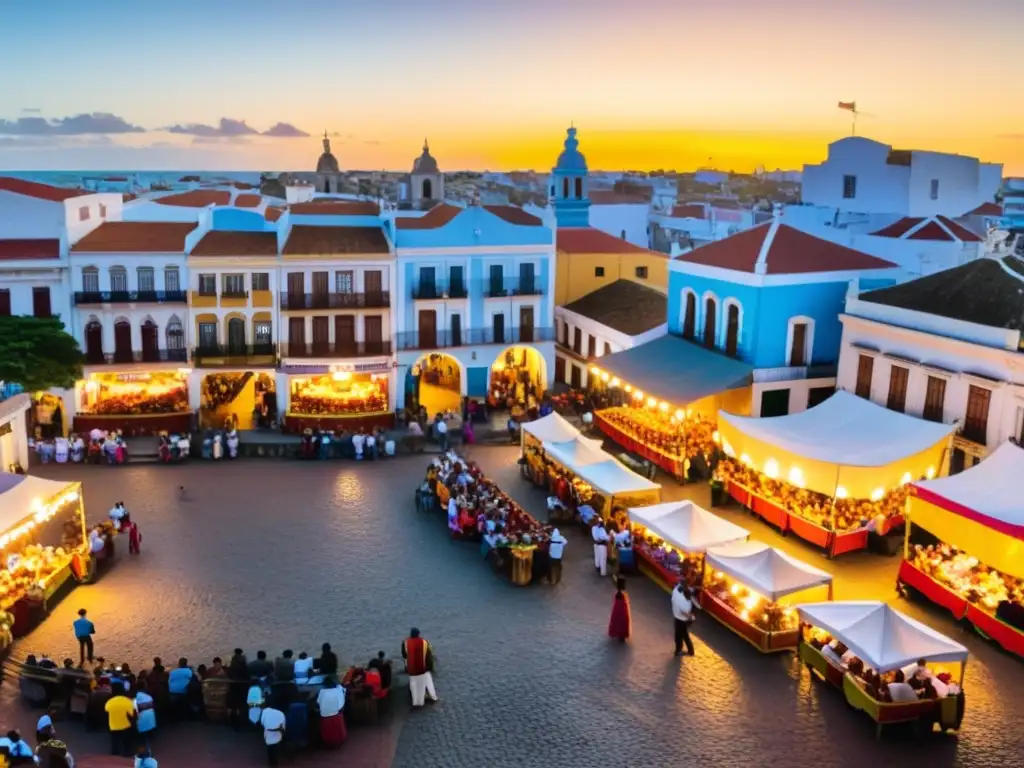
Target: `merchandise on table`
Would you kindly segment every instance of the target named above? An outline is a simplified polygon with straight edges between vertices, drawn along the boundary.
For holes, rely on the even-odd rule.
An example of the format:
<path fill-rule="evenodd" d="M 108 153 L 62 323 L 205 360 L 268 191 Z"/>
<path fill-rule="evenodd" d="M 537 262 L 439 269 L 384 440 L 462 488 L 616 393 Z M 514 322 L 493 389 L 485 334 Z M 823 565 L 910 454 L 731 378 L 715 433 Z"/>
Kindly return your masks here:
<path fill-rule="evenodd" d="M 296 415 L 331 416 L 365 415 L 389 412 L 388 388 L 388 375 L 384 373 L 363 373 L 337 372 L 332 374 L 292 379 L 289 412 Z"/>
<path fill-rule="evenodd" d="M 852 708 L 863 711 L 876 722 L 879 737 L 885 724 L 918 721 L 930 730 L 936 722 L 942 730 L 958 729 L 963 719 L 965 700 L 962 687 L 968 652 L 964 646 L 878 601 L 804 603 L 797 608 L 801 624 L 799 655 L 801 660 L 812 672 L 842 690 Z"/>
<path fill-rule="evenodd" d="M 798 642 L 798 620 L 794 607 L 798 593 L 802 599 L 810 594 L 826 592 L 828 601 L 832 599 L 832 576 L 762 543 L 749 541 L 709 549 L 705 556 L 703 588 L 700 598 L 701 608 L 764 653 L 796 649 Z"/>
<path fill-rule="evenodd" d="M 636 443 L 623 446 L 654 461 L 667 470 L 678 476 L 686 475 L 687 460 L 710 467 L 714 456 L 719 453 L 718 444 L 719 436 L 714 422 L 691 409 L 670 412 L 669 408 L 659 409 L 639 401 L 636 405 L 616 406 L 595 412 L 595 417 L 600 428 L 614 438 L 625 437 Z M 658 461 L 659 457 L 666 461 Z"/>
<path fill-rule="evenodd" d="M 189 413 L 188 381 L 187 374 L 177 371 L 148 373 L 91 374 L 85 382 L 78 409 L 80 414 L 103 415 L 147 415 L 181 413 Z"/>

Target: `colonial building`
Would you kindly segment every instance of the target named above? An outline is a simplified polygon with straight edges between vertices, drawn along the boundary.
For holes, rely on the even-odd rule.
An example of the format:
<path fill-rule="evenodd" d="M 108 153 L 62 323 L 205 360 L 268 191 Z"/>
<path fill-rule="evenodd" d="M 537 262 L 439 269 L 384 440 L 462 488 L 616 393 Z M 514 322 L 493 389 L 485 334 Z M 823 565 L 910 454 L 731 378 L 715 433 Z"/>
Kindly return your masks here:
<path fill-rule="evenodd" d="M 555 380 L 579 389 L 588 385 L 590 366 L 604 357 L 651 341 L 666 333 L 667 298 L 664 293 L 630 280 L 621 279 L 588 294 L 564 306 L 555 308 L 556 347 Z"/>
<path fill-rule="evenodd" d="M 892 287 L 864 292 L 851 291 L 842 318 L 842 341 L 837 386 L 892 409 L 930 420 L 960 424 L 951 459 L 951 473 L 972 465 L 1005 440 L 1024 440 L 1024 377 L 1021 372 L 1022 329 L 1021 295 L 1024 291 L 1024 259 L 1010 255 L 995 259 L 986 258 Z"/>
<path fill-rule="evenodd" d="M 403 384 L 398 405 L 422 404 L 432 412 L 458 406 L 460 396 L 481 397 L 487 395 L 492 377 L 508 370 L 522 371 L 542 391 L 550 386 L 554 369 L 553 234 L 539 219 L 513 206 L 471 206 L 466 209 L 440 203 L 423 216 L 395 218 L 396 272 L 393 315 L 399 379 Z"/>
<path fill-rule="evenodd" d="M 875 280 L 875 286 L 895 283 L 896 265 L 811 235 L 775 220 L 681 255 L 670 263 L 668 302 L 668 331 L 753 366 L 751 415 L 773 416 L 802 411 L 827 397 L 835 388 L 835 367 L 839 357 L 841 329 L 839 318 L 851 279 Z"/>

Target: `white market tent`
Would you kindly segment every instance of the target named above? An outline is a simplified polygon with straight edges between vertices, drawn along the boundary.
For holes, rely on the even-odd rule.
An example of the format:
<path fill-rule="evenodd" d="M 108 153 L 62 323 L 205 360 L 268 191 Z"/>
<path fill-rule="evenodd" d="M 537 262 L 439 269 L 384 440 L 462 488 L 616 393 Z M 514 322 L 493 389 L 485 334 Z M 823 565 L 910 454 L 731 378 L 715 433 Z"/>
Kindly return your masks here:
<path fill-rule="evenodd" d="M 40 506 L 66 490 L 72 483 L 48 480 L 34 476 L 0 473 L 0 533 L 5 532 L 38 511 Z"/>
<path fill-rule="evenodd" d="M 726 453 L 746 461 L 756 469 L 772 477 L 831 496 L 841 487 L 840 497 L 869 498 L 876 495 L 940 470 L 949 438 L 957 425 L 931 422 L 887 409 L 868 400 L 840 390 L 818 405 L 805 411 L 785 416 L 761 418 L 739 416 L 719 411 L 719 430 Z"/>
<path fill-rule="evenodd" d="M 578 476 L 595 488 L 611 496 L 633 492 L 658 490 L 661 486 L 636 473 L 624 466 L 617 460 L 609 456 L 605 461 L 586 465 L 574 470 Z"/>
<path fill-rule="evenodd" d="M 750 535 L 748 531 L 688 501 L 683 501 L 631 508 L 627 511 L 630 518 L 675 547 L 685 552 L 702 553 L 710 548 L 744 540 Z"/>
<path fill-rule="evenodd" d="M 754 541 L 744 541 L 707 550 L 705 561 L 707 565 L 721 571 L 773 602 L 784 596 L 817 586 L 831 585 L 833 578 L 829 573 L 804 563 L 763 543 Z"/>
<path fill-rule="evenodd" d="M 942 634 L 878 601 L 844 601 L 803 604 L 796 607 L 802 620 L 827 631 L 853 651 L 865 664 L 880 673 L 905 667 L 921 658 L 936 662 L 966 662 L 969 650 Z"/>
<path fill-rule="evenodd" d="M 543 447 L 548 456 L 576 473 L 580 467 L 609 460 L 609 455 L 601 449 L 602 441 L 579 436 L 570 441 L 558 443 L 544 442 Z"/>
<path fill-rule="evenodd" d="M 554 412 L 542 418 L 521 424 L 523 432 L 542 442 L 559 443 L 571 441 L 581 435 L 580 431 L 559 414 Z"/>

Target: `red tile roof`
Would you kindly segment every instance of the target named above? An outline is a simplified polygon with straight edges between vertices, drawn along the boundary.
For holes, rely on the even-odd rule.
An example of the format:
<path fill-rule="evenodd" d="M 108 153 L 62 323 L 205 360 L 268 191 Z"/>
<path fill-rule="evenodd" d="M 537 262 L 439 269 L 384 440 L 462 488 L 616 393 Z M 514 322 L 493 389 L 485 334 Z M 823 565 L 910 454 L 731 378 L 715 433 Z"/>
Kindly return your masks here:
<path fill-rule="evenodd" d="M 637 204 L 647 205 L 650 201 L 639 194 L 630 194 L 612 190 L 591 190 L 587 195 L 591 203 L 595 205 Z"/>
<path fill-rule="evenodd" d="M 963 215 L 968 216 L 975 215 L 980 216 L 1002 216 L 1003 210 L 1000 204 L 993 202 L 986 202 Z"/>
<path fill-rule="evenodd" d="M 882 229 L 872 233 L 874 236 L 904 239 L 951 242 L 957 240 L 964 242 L 979 242 L 983 239 L 962 225 L 945 216 L 941 215 L 929 218 L 919 217 L 905 217 Z"/>
<path fill-rule="evenodd" d="M 421 217 L 396 217 L 395 223 L 397 229 L 435 229 L 446 225 L 465 209 L 440 202 Z"/>
<path fill-rule="evenodd" d="M 193 223 L 163 222 L 105 222 L 80 240 L 71 248 L 72 252 L 115 253 L 129 252 L 184 253 L 185 237 L 197 226 Z"/>
<path fill-rule="evenodd" d="M 940 222 L 959 240 L 965 242 L 981 242 L 982 238 L 976 233 L 959 223 L 943 215 L 940 215 L 935 218 Z"/>
<path fill-rule="evenodd" d="M 904 239 L 917 240 L 942 241 L 953 241 L 954 237 L 948 232 L 940 226 L 937 222 L 931 220 L 914 231 L 910 234 L 906 235 Z"/>
<path fill-rule="evenodd" d="M 579 228 L 558 228 L 557 233 L 557 249 L 570 254 L 574 253 L 585 254 L 610 253 L 650 253 L 664 258 L 665 254 L 652 251 L 632 244 L 628 241 L 591 227 L 581 227 Z"/>
<path fill-rule="evenodd" d="M 60 239 L 0 239 L 0 260 L 7 261 L 11 260 L 60 258 Z"/>
<path fill-rule="evenodd" d="M 895 264 L 812 235 L 785 224 L 768 222 L 701 247 L 677 257 L 679 261 L 751 273 L 755 273 L 762 250 L 767 249 L 765 260 L 765 274 L 776 275 L 850 271 L 889 268 Z"/>
<path fill-rule="evenodd" d="M 190 255 L 195 256 L 277 256 L 277 232 L 262 232 L 211 230 L 198 242 L 192 250 Z"/>
<path fill-rule="evenodd" d="M 290 206 L 290 210 L 293 214 L 304 215 L 348 215 L 375 216 L 380 214 L 379 205 L 374 201 L 324 200 L 314 200 L 309 202 L 297 203 Z"/>
<path fill-rule="evenodd" d="M 706 219 L 706 209 L 704 205 L 689 203 L 688 204 L 676 205 L 672 208 L 671 217 L 683 218 Z"/>
<path fill-rule="evenodd" d="M 0 191 L 6 191 L 53 202 L 62 202 L 66 200 L 87 195 L 94 194 L 85 190 L 76 188 L 64 188 L 11 177 L 0 177 Z"/>
<path fill-rule="evenodd" d="M 256 208 L 262 203 L 262 197 L 257 194 L 239 194 L 234 201 L 234 206 L 242 208 Z"/>
<path fill-rule="evenodd" d="M 904 217 L 881 229 L 873 233 L 874 236 L 896 238 L 902 237 L 912 229 L 920 224 L 925 219 L 922 217 Z"/>
<path fill-rule="evenodd" d="M 356 254 L 389 253 L 388 243 L 381 227 L 363 227 L 296 225 L 291 228 L 283 253 L 287 255 L 326 254 Z"/>
<path fill-rule="evenodd" d="M 231 192 L 224 190 L 217 190 L 204 189 L 190 191 L 158 198 L 154 202 L 165 205 L 180 207 L 202 208 L 212 205 L 228 205 L 231 200 Z"/>
<path fill-rule="evenodd" d="M 265 219 L 270 222 L 275 222 L 279 220 L 283 214 L 284 208 L 277 206 L 268 206 L 265 212 Z"/>
<path fill-rule="evenodd" d="M 509 205 L 484 205 L 484 209 L 507 222 L 512 224 L 526 226 L 542 226 L 542 220 L 517 206 Z"/>

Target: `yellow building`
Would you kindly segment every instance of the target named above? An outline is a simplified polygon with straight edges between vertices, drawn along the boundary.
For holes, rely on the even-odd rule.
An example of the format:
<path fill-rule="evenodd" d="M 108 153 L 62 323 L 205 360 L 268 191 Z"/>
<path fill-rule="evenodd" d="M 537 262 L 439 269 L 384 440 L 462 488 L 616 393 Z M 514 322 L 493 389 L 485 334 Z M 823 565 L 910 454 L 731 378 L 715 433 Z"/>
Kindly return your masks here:
<path fill-rule="evenodd" d="M 563 306 L 621 279 L 628 280 L 667 293 L 669 257 L 665 254 L 639 247 L 605 232 L 591 227 L 561 227 L 557 230 L 555 306 Z"/>

